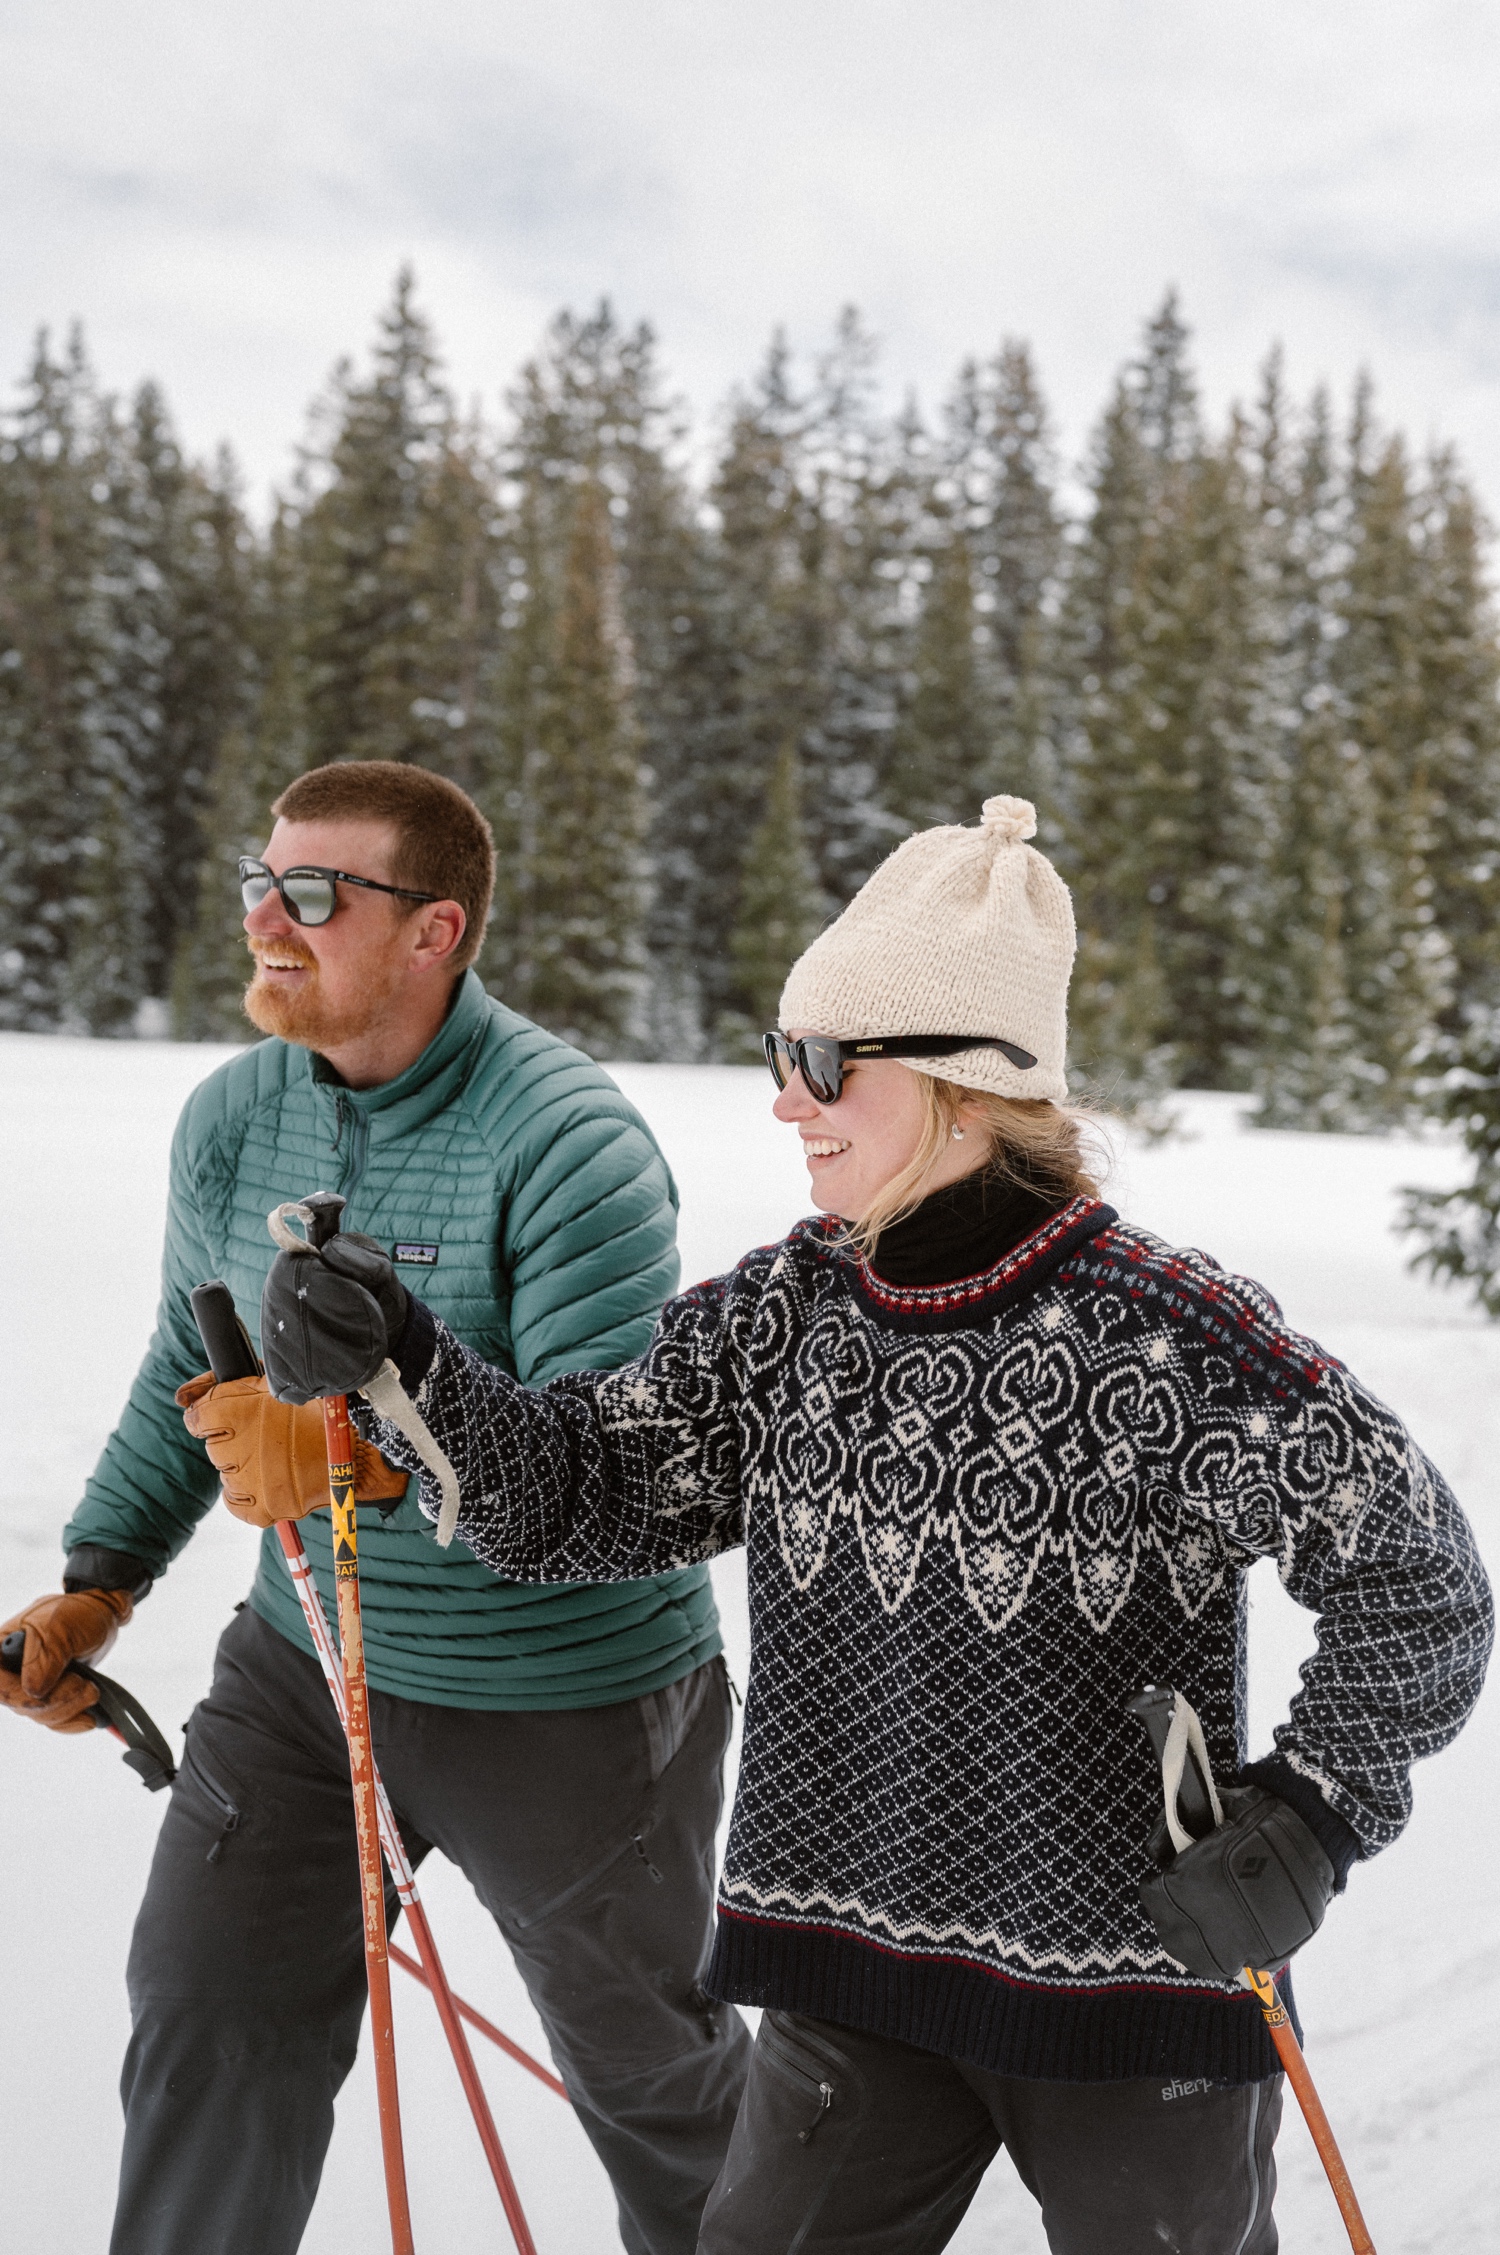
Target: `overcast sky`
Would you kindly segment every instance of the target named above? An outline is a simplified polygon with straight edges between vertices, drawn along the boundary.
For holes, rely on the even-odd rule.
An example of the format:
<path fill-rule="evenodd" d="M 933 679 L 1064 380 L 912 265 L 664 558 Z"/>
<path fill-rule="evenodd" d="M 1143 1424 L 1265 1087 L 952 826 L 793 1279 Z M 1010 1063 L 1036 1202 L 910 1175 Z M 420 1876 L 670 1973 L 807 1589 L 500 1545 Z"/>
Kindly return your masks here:
<path fill-rule="evenodd" d="M 655 323 L 671 379 L 705 417 L 756 363 L 775 324 L 814 349 L 843 301 L 857 302 L 881 339 L 888 384 L 935 402 L 961 358 L 1013 333 L 1030 339 L 1068 451 L 1080 450 L 1112 374 L 1168 283 L 1179 286 L 1211 403 L 1245 392 L 1271 339 L 1281 338 L 1298 388 L 1372 367 L 1384 413 L 1418 439 L 1455 438 L 1500 514 L 1500 8 L 1474 0 L 906 0 L 137 0 L 0 0 L 0 74 L 6 121 L 0 153 L 0 375 L 19 376 L 36 326 L 81 318 L 107 384 L 159 377 L 194 448 L 232 440 L 258 493 L 284 473 L 309 400 L 340 353 L 363 350 L 398 263 L 411 258 L 459 390 L 493 405 L 553 310 L 610 296 L 624 315 Z"/>

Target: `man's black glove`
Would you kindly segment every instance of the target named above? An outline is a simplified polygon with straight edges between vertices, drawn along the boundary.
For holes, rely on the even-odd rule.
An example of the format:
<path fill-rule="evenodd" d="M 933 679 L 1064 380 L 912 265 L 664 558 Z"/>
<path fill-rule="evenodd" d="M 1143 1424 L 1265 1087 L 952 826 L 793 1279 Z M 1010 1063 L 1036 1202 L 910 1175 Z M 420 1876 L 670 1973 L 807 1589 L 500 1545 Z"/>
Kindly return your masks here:
<path fill-rule="evenodd" d="M 410 1298 L 378 1242 L 357 1232 L 331 1236 L 319 1251 L 309 1247 L 279 1252 L 263 1287 L 261 1335 L 265 1374 L 270 1391 L 278 1400 L 301 1404 L 318 1397 L 356 1391 L 372 1377 L 391 1353 L 406 1324 Z"/>
<path fill-rule="evenodd" d="M 1163 1819 L 1153 1833 L 1151 1848 L 1161 1869 L 1141 1883 L 1141 1899 L 1168 1953 L 1194 1975 L 1215 1980 L 1236 1980 L 1244 1967 L 1278 1969 L 1320 1926 L 1335 1888 L 1335 1868 L 1313 1832 L 1288 1804 L 1258 1786 L 1219 1789 L 1225 1823 L 1175 1854 Z"/>

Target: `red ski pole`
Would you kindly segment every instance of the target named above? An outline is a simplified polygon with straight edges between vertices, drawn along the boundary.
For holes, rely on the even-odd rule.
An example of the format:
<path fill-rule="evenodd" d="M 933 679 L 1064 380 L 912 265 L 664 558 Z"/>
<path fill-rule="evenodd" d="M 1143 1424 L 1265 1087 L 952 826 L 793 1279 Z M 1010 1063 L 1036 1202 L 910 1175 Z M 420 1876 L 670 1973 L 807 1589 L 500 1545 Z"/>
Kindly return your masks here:
<path fill-rule="evenodd" d="M 381 2137 L 394 2255 L 414 2255 L 401 2132 L 381 1853 L 359 1597 L 354 1452 L 346 1395 L 325 1397 L 323 1408 L 333 1526 L 333 1551 L 346 1702 L 346 1726 L 357 1833 L 366 1963 Z"/>
<path fill-rule="evenodd" d="M 452 1993 L 419 1896 L 414 1874 L 377 1766 L 374 1772 L 377 1818 L 386 1863 L 417 1944 L 419 1963 L 388 1942 L 387 1955 L 427 1987 L 432 1994 L 488 2161 L 520 2255 L 535 2255 L 534 2244 L 462 2023 L 466 2019 L 566 2100 L 566 2088 L 533 2058 Z M 280 1522 L 278 1534 L 312 1640 L 343 1728 L 348 1731 L 346 1695 L 305 1549 L 294 1523 Z"/>
<path fill-rule="evenodd" d="M 523 2067 L 566 2103 L 572 2104 L 564 2082 L 454 1992 L 453 2003 L 459 2018 L 473 2027 L 504 2053 Z M 427 1968 L 392 1943 L 389 1947 L 390 1959 L 426 1987 L 431 1985 Z"/>
<path fill-rule="evenodd" d="M 377 1766 L 372 1763 L 379 1835 L 386 1864 L 417 1943 L 420 1959 L 413 1959 L 387 1940 L 387 1956 L 431 1992 L 520 2255 L 536 2255 L 523 2210 L 463 2027 L 465 2020 L 567 2103 L 571 2103 L 562 2081 L 451 1990 L 417 1888 L 416 1879 Z M 219 1382 L 258 1374 L 259 1364 L 226 1284 L 216 1281 L 194 1288 L 189 1298 L 211 1369 Z M 277 1533 L 313 1647 L 347 1739 L 348 1707 L 342 1671 L 302 1539 L 294 1522 L 277 1522 Z"/>
<path fill-rule="evenodd" d="M 293 1523 L 279 1522 L 277 1530 L 309 1631 L 342 1725 L 346 1726 L 343 1685 L 338 1659 L 316 1589 L 308 1556 Z M 405 1912 L 421 1909 L 416 1880 L 377 1766 L 375 1781 L 382 1847 L 390 1874 Z M 450 1990 L 458 2016 L 488 2036 L 495 2045 L 568 2103 L 568 2091 L 558 2077 Z M 449 1987 L 433 1944 L 420 1965 L 392 1943 L 387 1943 L 390 1959 L 430 1988 L 433 1969 L 445 1991 Z"/>

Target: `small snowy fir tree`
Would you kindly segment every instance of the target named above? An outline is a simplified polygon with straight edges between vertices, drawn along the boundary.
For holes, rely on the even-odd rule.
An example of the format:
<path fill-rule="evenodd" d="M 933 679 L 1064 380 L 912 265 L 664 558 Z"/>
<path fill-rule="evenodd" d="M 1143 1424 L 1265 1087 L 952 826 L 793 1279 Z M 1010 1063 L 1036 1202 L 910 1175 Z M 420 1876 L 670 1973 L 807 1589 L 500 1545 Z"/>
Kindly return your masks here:
<path fill-rule="evenodd" d="M 301 596 L 297 632 L 307 750 L 311 765 L 337 759 L 408 759 L 473 782 L 485 769 L 478 695 L 482 653 L 492 641 L 494 500 L 479 438 L 459 424 L 442 378 L 430 326 L 416 306 L 413 276 L 403 269 L 380 327 L 370 373 L 362 378 L 344 363 L 316 410 L 293 496 L 299 522 Z"/>
<path fill-rule="evenodd" d="M 1080 922 L 1080 961 L 1075 986 L 1079 1066 L 1093 1083 L 1125 1102 L 1142 1101 L 1169 1085 L 1241 1086 L 1247 1036 L 1239 902 L 1252 852 L 1245 781 L 1254 771 L 1255 644 L 1248 514 L 1233 439 L 1215 448 L 1202 433 L 1182 322 L 1170 297 L 1148 329 L 1141 358 L 1126 372 L 1095 443 L 1090 516 L 1074 557 L 1062 643 L 1071 678 L 1064 867 L 1074 884 Z"/>
<path fill-rule="evenodd" d="M 272 825 L 271 804 L 283 788 L 309 765 L 303 728 L 296 635 L 300 596 L 296 523 L 284 506 L 278 509 L 253 565 L 246 615 L 250 676 L 244 718 L 228 728 L 220 740 L 211 774 L 202 825 L 204 844 L 195 893 L 193 920 L 179 939 L 171 988 L 172 1027 L 177 1038 L 231 1041 L 252 1038 L 240 1005 L 251 972 L 237 871 L 239 857 L 263 853 Z"/>
<path fill-rule="evenodd" d="M 1500 1005 L 1477 1003 L 1465 1009 L 1463 1025 L 1436 1043 L 1421 1089 L 1428 1117 L 1457 1132 L 1474 1166 L 1467 1182 L 1449 1191 L 1409 1190 L 1404 1194 L 1402 1227 L 1418 1241 L 1412 1264 L 1439 1279 L 1465 1287 L 1489 1316 L 1500 1317 Z"/>
<path fill-rule="evenodd" d="M 643 968 L 645 794 L 637 732 L 631 705 L 631 655 L 623 624 L 606 493 L 597 480 L 587 479 L 569 493 L 567 544 L 560 560 L 534 529 L 523 618 L 516 624 L 507 672 L 505 710 L 514 803 L 502 853 L 502 891 L 488 976 L 512 1006 L 595 1055 L 618 1057 L 634 1044 Z"/>
<path fill-rule="evenodd" d="M 796 747 L 788 738 L 774 764 L 762 818 L 749 840 L 740 883 L 736 919 L 730 941 L 730 958 L 741 1008 L 738 1014 L 726 1012 L 720 1029 L 723 1054 L 751 1064 L 762 1059 L 762 1035 L 777 1025 L 781 991 L 790 968 L 822 927 L 826 912 L 803 826 Z"/>
<path fill-rule="evenodd" d="M 617 571 L 619 607 L 631 658 L 633 709 L 648 798 L 646 968 L 632 1043 L 657 1056 L 698 1057 L 706 1051 L 705 986 L 719 967 L 703 944 L 704 920 L 733 878 L 734 862 L 725 858 L 723 792 L 734 787 L 716 710 L 722 666 L 713 590 L 706 566 L 707 535 L 685 465 L 685 431 L 680 407 L 663 397 L 650 328 L 623 329 L 606 301 L 588 315 L 560 314 L 510 394 L 511 426 L 499 453 L 508 505 L 502 528 L 500 672 L 507 712 L 524 709 L 552 649 L 539 580 L 555 583 L 570 534 L 572 501 L 579 482 L 593 478 L 607 496 L 610 540 Z M 514 835 L 519 783 L 505 763 L 513 751 L 511 728 L 483 793 L 500 837 Z M 505 982 L 508 940 L 500 915 L 485 974 Z"/>
<path fill-rule="evenodd" d="M 900 720 L 895 731 L 885 781 L 885 802 L 910 830 L 974 820 L 988 788 L 998 787 L 996 710 L 978 643 L 980 615 L 976 606 L 975 560 L 961 510 L 955 523 L 945 513 L 934 528 Z"/>
<path fill-rule="evenodd" d="M 111 901 L 133 918 L 135 950 L 143 943 L 145 902 L 119 857 L 139 866 L 134 805 L 140 792 L 140 745 L 153 716 L 133 699 L 128 650 L 122 639 L 111 568 L 132 586 L 131 565 L 110 539 L 106 510 L 126 469 L 111 444 L 110 418 L 97 396 L 81 338 L 76 331 L 60 359 L 42 336 L 0 448 L 0 1024 L 15 1028 L 117 1031 L 132 1018 L 141 983 L 124 964 L 121 941 L 100 929 Z"/>

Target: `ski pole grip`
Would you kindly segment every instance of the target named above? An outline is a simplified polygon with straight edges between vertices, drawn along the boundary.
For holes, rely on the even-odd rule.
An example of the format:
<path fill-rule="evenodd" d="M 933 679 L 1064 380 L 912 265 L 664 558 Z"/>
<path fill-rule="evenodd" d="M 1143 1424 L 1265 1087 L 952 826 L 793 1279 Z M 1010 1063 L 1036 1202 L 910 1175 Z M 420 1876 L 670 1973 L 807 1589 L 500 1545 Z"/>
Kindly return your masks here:
<path fill-rule="evenodd" d="M 330 1192 L 315 1192 L 300 1202 L 306 1216 L 305 1226 L 308 1244 L 317 1250 L 339 1231 L 340 1219 L 347 1201 L 340 1195 Z"/>
<path fill-rule="evenodd" d="M 1176 1802 L 1181 1823 L 1196 1838 L 1205 1837 L 1217 1825 L 1213 1805 L 1195 1755 L 1190 1750 L 1183 1764 Z M 1158 1764 L 1162 1764 L 1178 1695 L 1169 1687 L 1148 1685 L 1127 1703 L 1127 1711 L 1139 1718 L 1148 1733 Z"/>
<path fill-rule="evenodd" d="M 23 1669 L 26 1630 L 19 1629 L 11 1632 L 0 1642 L 0 1668 L 9 1673 L 19 1675 Z M 95 1728 L 108 1728 L 109 1724 L 103 1712 L 97 1707 L 83 1711 L 92 1721 Z M 88 1680 L 93 1680 L 92 1673 L 81 1664 L 74 1661 L 68 1671 L 83 1675 Z"/>
<path fill-rule="evenodd" d="M 245 1327 L 238 1315 L 229 1287 L 218 1279 L 191 1289 L 190 1303 L 212 1374 L 217 1384 L 259 1375 L 259 1364 Z"/>
<path fill-rule="evenodd" d="M 1145 1727 L 1158 1763 L 1163 1760 L 1176 1695 L 1170 1688 L 1148 1685 L 1127 1703 L 1127 1711 L 1137 1717 Z"/>

